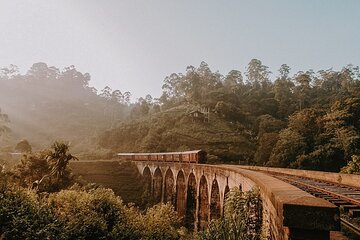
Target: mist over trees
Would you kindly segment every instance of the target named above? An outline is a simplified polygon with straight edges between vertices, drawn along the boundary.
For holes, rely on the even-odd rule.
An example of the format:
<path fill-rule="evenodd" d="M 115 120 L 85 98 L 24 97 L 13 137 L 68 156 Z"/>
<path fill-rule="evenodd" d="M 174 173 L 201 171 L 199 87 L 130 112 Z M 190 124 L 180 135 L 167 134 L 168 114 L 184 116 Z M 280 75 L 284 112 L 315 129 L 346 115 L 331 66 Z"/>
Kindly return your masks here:
<path fill-rule="evenodd" d="M 0 128 L 3 133 L 6 129 L 5 126 L 12 126 L 12 138 L 3 141 L 3 145 L 9 144 L 13 144 L 23 138 L 28 140 L 38 148 L 42 148 L 57 139 L 66 139 L 74 143 L 85 142 L 97 133 L 112 126 L 116 122 L 125 118 L 127 114 L 131 94 L 128 92 L 123 92 L 106 87 L 102 90 L 98 92 L 95 88 L 89 86 L 90 78 L 90 74 L 80 72 L 73 66 L 66 67 L 61 70 L 55 67 L 49 66 L 45 63 L 36 63 L 24 74 L 20 74 L 17 66 L 11 65 L 0 70 L 0 105 L 6 114 L 1 114 Z M 8 125 L 4 124 L 7 119 L 8 115 L 11 121 Z"/>
<path fill-rule="evenodd" d="M 132 151 L 162 151 L 179 150 L 195 147 L 203 148 L 223 161 L 244 161 L 248 164 L 337 171 L 359 154 L 360 132 L 359 124 L 360 98 L 360 77 L 359 68 L 349 64 L 338 71 L 331 69 L 316 72 L 312 70 L 300 71 L 290 76 L 291 68 L 284 63 L 274 74 L 260 60 L 252 59 L 244 72 L 233 70 L 224 75 L 210 70 L 209 65 L 202 61 L 199 67 L 189 66 L 184 73 L 173 73 L 166 77 L 162 87 L 163 93 L 156 102 L 142 100 L 138 103 L 136 116 L 147 120 L 125 124 L 104 133 L 100 139 L 100 144 L 117 149 L 126 150 L 122 147 L 128 140 L 133 146 Z M 203 107 L 211 108 L 211 118 L 209 123 L 186 121 L 188 111 Z M 229 134 L 233 134 L 233 142 L 225 140 Z M 162 110 L 150 111 L 159 105 Z M 146 142 L 148 138 L 153 143 Z M 185 141 L 184 134 L 188 134 Z M 270 75 L 277 76 L 271 79 Z"/>
<path fill-rule="evenodd" d="M 90 86 L 90 74 L 78 72 L 73 65 L 61 70 L 43 63 L 35 63 L 26 74 L 21 74 L 15 65 L 0 69 L 0 106 L 2 110 L 0 117 L 0 133 L 10 132 L 11 138 L 2 134 L 3 147 L 7 144 L 14 147 L 22 139 L 28 140 L 34 148 L 40 148 L 57 139 L 62 139 L 73 142 L 75 151 L 88 152 L 89 159 L 93 155 L 90 149 L 96 149 L 111 158 L 113 152 L 138 152 L 175 151 L 202 148 L 208 151 L 211 160 L 221 162 L 238 162 L 261 165 L 337 171 L 348 163 L 354 164 L 353 159 L 358 159 L 360 138 L 360 68 L 349 64 L 338 71 L 331 69 L 317 71 L 307 70 L 291 74 L 291 68 L 286 64 L 281 65 L 277 71 L 271 70 L 258 59 L 252 59 L 246 67 L 244 72 L 234 69 L 225 74 L 211 70 L 207 63 L 201 62 L 198 67 L 188 66 L 183 73 L 172 73 L 164 79 L 162 88 L 163 92 L 158 98 L 148 95 L 130 103 L 131 93 L 112 89 L 108 86 L 99 91 Z M 191 113 L 202 108 L 210 110 L 209 121 L 200 121 L 191 117 Z"/>

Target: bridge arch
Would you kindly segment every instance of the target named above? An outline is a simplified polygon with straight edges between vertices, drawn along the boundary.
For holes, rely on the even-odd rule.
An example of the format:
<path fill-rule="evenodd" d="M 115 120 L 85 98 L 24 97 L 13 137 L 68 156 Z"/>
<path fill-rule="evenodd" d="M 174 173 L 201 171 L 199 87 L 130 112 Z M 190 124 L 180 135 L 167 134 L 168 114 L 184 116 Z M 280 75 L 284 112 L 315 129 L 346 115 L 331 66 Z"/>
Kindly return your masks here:
<path fill-rule="evenodd" d="M 156 162 L 134 161 L 140 172 L 143 172 L 145 165 L 149 167 L 154 180 L 155 171 L 157 172 L 156 176 L 165 176 L 169 167 L 173 172 L 176 183 L 176 192 L 179 193 L 181 183 L 185 180 L 185 202 L 186 206 L 191 206 L 184 212 L 187 217 L 187 225 L 191 229 L 201 230 L 204 225 L 200 220 L 202 203 L 207 203 L 201 200 L 206 195 L 208 196 L 207 209 L 208 218 L 204 218 L 205 222 L 210 220 L 210 212 L 211 198 L 214 198 L 216 190 L 215 183 L 213 184 L 214 178 L 218 183 L 222 214 L 223 212 L 223 205 L 225 196 L 231 188 L 237 187 L 241 187 L 243 191 L 248 191 L 255 187 L 259 189 L 264 209 L 263 216 L 264 232 L 268 233 L 272 232 L 275 240 L 298 239 L 306 234 L 314 239 L 329 240 L 329 230 L 338 230 L 339 222 L 334 219 L 338 219 L 338 208 L 324 200 L 315 198 L 307 193 L 305 193 L 293 186 L 283 182 L 264 173 L 245 169 L 243 167 L 222 165 L 188 164 L 170 162 Z M 164 188 L 165 181 L 162 182 L 162 188 Z M 178 209 L 178 200 L 175 205 Z M 287 221 L 281 221 L 281 219 L 287 219 Z M 163 191 L 161 196 L 165 197 Z M 325 215 L 330 217 L 320 217 Z M 114 164 L 112 161 L 109 165 Z M 204 191 L 207 187 L 208 191 Z M 311 221 L 307 220 L 311 217 Z"/>
<path fill-rule="evenodd" d="M 217 178 L 215 178 L 212 183 L 211 189 L 210 206 L 210 220 L 217 219 L 221 217 L 221 207 L 220 192 L 218 183 L 216 179 Z"/>
<path fill-rule="evenodd" d="M 186 201 L 185 197 L 186 193 L 185 191 L 186 189 L 185 176 L 182 170 L 181 169 L 178 173 L 176 181 L 176 198 L 175 209 L 178 213 L 181 218 L 183 218 L 185 214 L 186 205 Z"/>
<path fill-rule="evenodd" d="M 154 171 L 153 182 L 153 198 L 155 203 L 157 203 L 161 202 L 162 198 L 162 192 L 163 176 L 161 171 L 160 168 L 156 168 L 155 173 Z"/>
<path fill-rule="evenodd" d="M 205 176 L 203 175 L 200 180 L 199 185 L 199 199 L 198 218 L 198 230 L 202 231 L 208 227 L 209 217 L 209 194 L 207 180 Z"/>
<path fill-rule="evenodd" d="M 169 168 L 168 168 L 165 175 L 164 193 L 164 203 L 170 202 L 170 203 L 174 204 L 174 176 L 172 170 Z"/>
<path fill-rule="evenodd" d="M 188 229 L 192 230 L 195 228 L 196 210 L 196 193 L 197 195 L 196 186 L 196 179 L 194 174 L 190 172 L 188 179 L 186 195 L 186 202 L 185 221 L 185 225 Z"/>

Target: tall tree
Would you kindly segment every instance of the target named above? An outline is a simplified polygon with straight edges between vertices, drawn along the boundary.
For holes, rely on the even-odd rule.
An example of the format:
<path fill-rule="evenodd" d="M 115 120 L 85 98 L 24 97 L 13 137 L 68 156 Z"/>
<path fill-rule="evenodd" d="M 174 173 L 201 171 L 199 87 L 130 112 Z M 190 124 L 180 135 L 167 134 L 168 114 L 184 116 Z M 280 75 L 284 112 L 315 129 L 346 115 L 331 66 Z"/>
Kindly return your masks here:
<path fill-rule="evenodd" d="M 48 154 L 47 159 L 51 167 L 51 174 L 55 176 L 58 180 L 59 179 L 68 173 L 65 171 L 67 170 L 68 164 L 70 160 L 77 160 L 77 157 L 74 156 L 69 153 L 69 145 L 65 143 L 59 142 L 55 142 L 52 146 L 53 151 L 52 152 Z"/>
<path fill-rule="evenodd" d="M 241 72 L 237 70 L 231 70 L 226 76 L 224 80 L 224 88 L 229 92 L 235 93 L 240 89 L 243 84 L 243 77 Z"/>
<path fill-rule="evenodd" d="M 294 93 L 298 100 L 298 109 L 301 110 L 307 107 L 311 107 L 311 83 L 313 79 L 313 74 L 314 74 L 312 70 L 310 70 L 306 72 L 299 71 L 294 77 L 294 79 L 297 84 L 295 88 Z"/>
<path fill-rule="evenodd" d="M 269 71 L 267 66 L 263 65 L 261 61 L 257 59 L 252 59 L 249 63 L 246 69 L 245 75 L 247 76 L 247 81 L 252 85 L 255 87 L 259 87 L 261 86 L 265 89 L 269 83 L 269 76 L 271 72 Z"/>
<path fill-rule="evenodd" d="M 273 86 L 274 98 L 278 103 L 279 108 L 278 112 L 278 116 L 282 118 L 286 118 L 289 115 L 295 111 L 293 92 L 295 85 L 291 80 L 289 76 L 290 71 L 290 67 L 286 64 L 282 64 L 279 70 L 279 72 L 280 76 L 276 79 Z"/>
<path fill-rule="evenodd" d="M 286 64 L 282 64 L 280 67 L 279 72 L 280 76 L 278 77 L 281 79 L 289 79 L 289 76 L 291 68 Z"/>

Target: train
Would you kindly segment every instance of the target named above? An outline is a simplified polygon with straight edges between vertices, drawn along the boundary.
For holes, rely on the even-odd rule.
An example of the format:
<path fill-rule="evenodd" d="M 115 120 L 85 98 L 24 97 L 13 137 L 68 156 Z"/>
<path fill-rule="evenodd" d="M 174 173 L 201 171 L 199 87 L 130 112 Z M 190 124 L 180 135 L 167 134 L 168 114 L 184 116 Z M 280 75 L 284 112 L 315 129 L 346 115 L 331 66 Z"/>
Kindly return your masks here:
<path fill-rule="evenodd" d="M 206 163 L 207 161 L 207 155 L 206 151 L 202 150 L 192 150 L 194 151 L 176 152 L 172 152 L 150 153 L 119 153 L 117 154 L 118 158 L 122 160 L 141 161 L 150 161 L 169 162 L 192 163 Z"/>

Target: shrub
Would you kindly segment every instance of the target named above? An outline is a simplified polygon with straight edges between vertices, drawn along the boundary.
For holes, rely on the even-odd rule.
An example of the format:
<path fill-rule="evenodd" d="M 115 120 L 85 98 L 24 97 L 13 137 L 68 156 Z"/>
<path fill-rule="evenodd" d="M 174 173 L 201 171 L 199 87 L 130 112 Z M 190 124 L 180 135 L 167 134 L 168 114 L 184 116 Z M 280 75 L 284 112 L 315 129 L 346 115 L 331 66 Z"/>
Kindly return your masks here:
<path fill-rule="evenodd" d="M 33 191 L 28 190 L 21 188 L 12 186 L 3 181 L 0 185 L 0 239 L 35 239 L 55 239 L 59 232 L 60 227 L 43 203 Z"/>
<path fill-rule="evenodd" d="M 354 174 L 359 174 L 360 176 L 360 155 L 354 155 L 353 154 L 351 162 L 350 160 L 347 165 L 341 169 L 341 173 Z"/>

